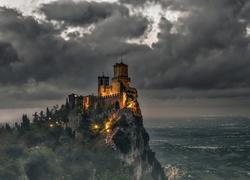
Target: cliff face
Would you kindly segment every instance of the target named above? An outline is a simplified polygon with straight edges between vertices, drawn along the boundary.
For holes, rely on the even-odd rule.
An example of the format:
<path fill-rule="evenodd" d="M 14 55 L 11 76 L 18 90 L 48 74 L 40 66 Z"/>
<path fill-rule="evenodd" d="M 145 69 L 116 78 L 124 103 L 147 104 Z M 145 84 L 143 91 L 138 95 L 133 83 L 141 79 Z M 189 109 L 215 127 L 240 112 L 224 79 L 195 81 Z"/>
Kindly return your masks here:
<path fill-rule="evenodd" d="M 118 158 L 126 165 L 133 169 L 134 179 L 137 180 L 150 180 L 152 179 L 157 180 L 166 179 L 164 172 L 160 164 L 155 157 L 155 153 L 151 151 L 149 144 L 148 145 L 149 140 L 149 136 L 144 127 L 143 128 L 142 117 L 134 116 L 133 110 L 125 109 L 121 109 L 117 115 L 116 119 L 117 119 L 113 126 L 112 131 L 116 131 L 113 137 L 113 146 L 117 153 Z"/>
<path fill-rule="evenodd" d="M 111 121 L 112 126 L 107 136 L 107 144 L 114 148 L 116 150 L 117 156 L 124 164 L 132 169 L 133 173 L 133 178 L 136 180 L 159 180 L 166 179 L 165 174 L 160 164 L 155 157 L 155 153 L 150 149 L 149 142 L 150 138 L 143 125 L 143 120 L 140 109 L 139 104 L 137 100 L 137 91 L 132 91 L 126 93 L 126 108 L 119 110 L 113 117 Z"/>

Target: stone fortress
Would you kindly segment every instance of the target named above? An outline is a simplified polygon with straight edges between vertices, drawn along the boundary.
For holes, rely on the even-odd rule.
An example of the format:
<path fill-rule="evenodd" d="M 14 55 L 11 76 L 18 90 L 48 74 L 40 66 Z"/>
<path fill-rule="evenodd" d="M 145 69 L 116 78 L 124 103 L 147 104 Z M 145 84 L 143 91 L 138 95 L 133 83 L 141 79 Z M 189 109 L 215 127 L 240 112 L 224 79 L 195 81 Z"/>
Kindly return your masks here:
<path fill-rule="evenodd" d="M 81 129 L 89 122 L 92 132 L 99 134 L 96 139 L 100 145 L 105 142 L 105 146 L 113 149 L 115 153 L 116 158 L 120 160 L 123 164 L 130 167 L 133 175 L 132 179 L 137 180 L 149 179 L 156 180 L 165 180 L 166 178 L 165 174 L 160 164 L 155 157 L 155 153 L 150 149 L 149 142 L 149 136 L 144 127 L 143 126 L 143 120 L 137 97 L 137 89 L 130 87 L 130 79 L 128 75 L 128 66 L 121 61 L 113 66 L 114 70 L 114 77 L 112 78 L 111 85 L 109 83 L 109 77 L 104 75 L 98 77 L 98 95 L 79 96 L 75 94 L 70 94 L 69 97 L 68 107 L 70 111 L 68 117 L 67 126 L 71 128 L 72 133 L 77 137 Z"/>
<path fill-rule="evenodd" d="M 67 125 L 71 128 L 73 132 L 77 130 L 82 119 L 82 113 L 79 112 L 83 110 L 89 112 L 91 115 L 92 119 L 96 117 L 102 118 L 105 116 L 112 116 L 118 111 L 122 109 L 130 111 L 137 116 L 141 116 L 141 112 L 137 100 L 137 89 L 130 87 L 130 79 L 128 75 L 128 65 L 122 62 L 117 63 L 113 66 L 114 70 L 114 76 L 112 79 L 112 83 L 113 84 L 109 85 L 109 77 L 104 75 L 98 77 L 98 96 L 92 95 L 94 94 L 85 96 L 79 95 L 73 93 L 68 96 L 68 101 L 69 107 L 71 111 L 68 117 L 68 123 Z"/>
<path fill-rule="evenodd" d="M 108 106 L 111 108 L 119 109 L 128 108 L 132 108 L 133 106 L 131 99 L 136 98 L 137 100 L 137 90 L 134 88 L 130 87 L 130 79 L 128 76 L 128 65 L 125 64 L 121 61 L 120 63 L 116 63 L 113 67 L 114 67 L 114 76 L 112 79 L 112 83 L 113 84 L 109 85 L 109 76 L 104 76 L 104 73 L 103 75 L 98 77 L 98 96 L 91 95 L 85 96 L 79 96 L 75 94 L 74 93 L 69 95 L 68 100 L 69 98 L 69 107 L 72 109 L 76 106 L 78 105 L 88 109 L 91 107 L 97 108 L 100 105 Z"/>

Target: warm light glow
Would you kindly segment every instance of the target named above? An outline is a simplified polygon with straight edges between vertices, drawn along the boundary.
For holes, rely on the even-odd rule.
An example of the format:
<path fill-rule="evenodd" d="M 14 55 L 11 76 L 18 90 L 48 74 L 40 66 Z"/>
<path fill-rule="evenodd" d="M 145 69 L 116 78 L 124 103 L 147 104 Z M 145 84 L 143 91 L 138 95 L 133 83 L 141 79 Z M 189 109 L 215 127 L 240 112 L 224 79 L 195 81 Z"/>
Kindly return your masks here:
<path fill-rule="evenodd" d="M 134 106 L 134 104 L 135 103 L 131 102 L 126 106 L 129 108 L 133 108 Z"/>
<path fill-rule="evenodd" d="M 49 117 L 49 120 L 51 120 L 51 117 Z"/>
<path fill-rule="evenodd" d="M 48 125 L 52 128 L 54 125 L 52 124 Z"/>
<path fill-rule="evenodd" d="M 111 121 L 109 121 L 105 123 L 105 129 L 108 134 L 111 130 L 110 129 L 111 125 Z"/>
<path fill-rule="evenodd" d="M 105 128 L 108 129 L 110 126 L 110 122 L 108 122 L 105 124 Z"/>
<path fill-rule="evenodd" d="M 100 127 L 97 125 L 98 124 L 94 125 L 94 129 L 98 129 Z"/>
<path fill-rule="evenodd" d="M 56 124 L 58 124 L 58 121 L 56 121 Z"/>

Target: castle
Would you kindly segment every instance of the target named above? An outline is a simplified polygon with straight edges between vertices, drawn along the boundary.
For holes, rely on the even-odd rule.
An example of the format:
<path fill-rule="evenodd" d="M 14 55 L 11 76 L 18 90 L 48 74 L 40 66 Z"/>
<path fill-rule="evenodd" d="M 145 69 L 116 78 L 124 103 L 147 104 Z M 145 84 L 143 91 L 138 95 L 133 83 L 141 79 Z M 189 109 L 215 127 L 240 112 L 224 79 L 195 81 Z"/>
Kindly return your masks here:
<path fill-rule="evenodd" d="M 104 106 L 109 108 L 107 109 L 115 109 L 132 108 L 134 107 L 133 100 L 137 99 L 137 90 L 134 88 L 130 87 L 130 79 L 128 76 L 128 65 L 123 63 L 122 61 L 119 63 L 117 63 L 113 66 L 114 70 L 114 76 L 112 79 L 112 83 L 113 84 L 109 85 L 109 76 L 105 76 L 104 73 L 102 76 L 98 76 L 98 96 L 91 95 L 85 96 L 79 96 L 76 94 L 70 94 L 68 98 L 69 100 L 69 106 L 72 110 L 73 109 L 77 106 L 84 107 L 82 108 L 88 109 L 93 108 L 95 109 L 99 107 L 97 106 Z"/>

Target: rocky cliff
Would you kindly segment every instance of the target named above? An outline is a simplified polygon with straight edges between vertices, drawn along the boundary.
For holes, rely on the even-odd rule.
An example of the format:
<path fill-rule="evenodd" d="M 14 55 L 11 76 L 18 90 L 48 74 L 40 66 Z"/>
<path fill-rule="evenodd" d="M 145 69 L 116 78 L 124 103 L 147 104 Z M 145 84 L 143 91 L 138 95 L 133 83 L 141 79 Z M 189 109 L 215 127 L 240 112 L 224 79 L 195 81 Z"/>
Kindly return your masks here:
<path fill-rule="evenodd" d="M 143 125 L 143 120 L 141 112 L 137 98 L 137 93 L 132 93 L 134 94 L 127 93 L 126 101 L 126 105 L 128 108 L 121 109 L 112 114 L 105 123 L 105 127 L 102 134 L 104 138 L 106 135 L 106 145 L 114 149 L 118 159 L 122 161 L 123 164 L 129 168 L 132 172 L 134 180 L 159 180 L 166 179 L 166 176 L 163 170 L 161 164 L 157 160 L 154 152 L 150 149 L 149 142 L 150 138 Z"/>
<path fill-rule="evenodd" d="M 130 170 L 130 174 L 132 174 L 134 180 L 159 180 L 166 179 L 166 176 L 160 164 L 155 157 L 155 153 L 150 149 L 149 142 L 149 136 L 143 125 L 143 120 L 139 104 L 137 100 L 138 95 L 136 88 L 127 88 L 121 93 L 122 101 L 116 101 L 116 96 L 104 97 L 96 97 L 88 103 L 93 105 L 86 106 L 89 108 L 77 107 L 68 116 L 69 120 L 67 124 L 72 130 L 72 132 L 77 131 L 77 124 L 79 124 L 82 116 L 82 122 L 91 121 L 91 131 L 97 136 L 94 138 L 100 145 L 106 140 L 106 146 L 114 149 L 117 158 Z M 78 130 L 81 130 L 85 126 L 81 126 Z M 79 111 L 79 109 L 85 109 L 85 111 Z M 122 103 L 122 106 L 116 105 Z"/>
<path fill-rule="evenodd" d="M 130 167 L 133 171 L 133 176 L 135 180 L 152 180 L 150 179 L 159 180 L 166 179 L 164 172 L 160 164 L 155 157 L 155 153 L 150 149 L 149 142 L 149 136 L 144 127 L 143 126 L 143 121 L 142 117 L 134 116 L 134 112 L 129 109 L 123 109 L 118 112 L 114 122 L 112 126 L 112 132 L 114 133 L 112 136 L 112 142 L 109 144 L 116 150 L 117 156 L 125 165 Z"/>

